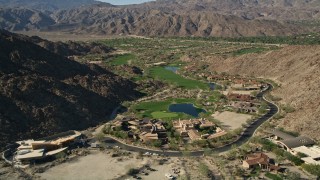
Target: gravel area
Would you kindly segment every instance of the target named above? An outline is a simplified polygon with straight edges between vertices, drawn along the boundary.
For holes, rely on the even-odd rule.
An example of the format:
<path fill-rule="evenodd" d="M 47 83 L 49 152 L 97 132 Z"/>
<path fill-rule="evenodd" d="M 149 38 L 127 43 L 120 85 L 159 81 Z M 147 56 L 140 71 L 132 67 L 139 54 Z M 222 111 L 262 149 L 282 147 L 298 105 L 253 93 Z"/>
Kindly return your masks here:
<path fill-rule="evenodd" d="M 226 128 L 230 130 L 233 130 L 242 127 L 243 122 L 244 123 L 246 123 L 247 120 L 252 118 L 252 116 L 250 115 L 237 113 L 233 112 L 226 111 L 221 113 L 219 112 L 217 112 L 211 116 L 215 117 L 214 118 L 222 122 L 222 126 L 223 124 L 224 128 Z"/>

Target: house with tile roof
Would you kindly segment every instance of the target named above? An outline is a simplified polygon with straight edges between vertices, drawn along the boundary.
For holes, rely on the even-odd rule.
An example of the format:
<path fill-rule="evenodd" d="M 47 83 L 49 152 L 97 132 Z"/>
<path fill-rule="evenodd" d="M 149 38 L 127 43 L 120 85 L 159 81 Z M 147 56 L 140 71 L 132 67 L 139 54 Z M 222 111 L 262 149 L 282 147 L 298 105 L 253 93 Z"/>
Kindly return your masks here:
<path fill-rule="evenodd" d="M 245 160 L 243 162 L 243 168 L 247 169 L 256 168 L 254 167 L 259 167 L 263 170 L 272 171 L 279 171 L 281 169 L 280 167 L 270 163 L 270 159 L 266 154 L 262 153 L 255 153 L 247 156 Z"/>

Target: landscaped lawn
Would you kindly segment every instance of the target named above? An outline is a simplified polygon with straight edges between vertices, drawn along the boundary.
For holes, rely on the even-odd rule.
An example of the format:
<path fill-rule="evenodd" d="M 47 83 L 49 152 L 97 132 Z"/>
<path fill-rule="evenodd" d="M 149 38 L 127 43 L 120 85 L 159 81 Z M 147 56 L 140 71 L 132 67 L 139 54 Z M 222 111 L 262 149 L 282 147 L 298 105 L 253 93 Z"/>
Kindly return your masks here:
<path fill-rule="evenodd" d="M 161 101 L 147 102 L 143 102 L 132 107 L 132 110 L 134 110 L 136 114 L 141 116 L 142 117 L 146 117 L 163 119 L 182 118 L 192 118 L 192 116 L 182 113 L 175 113 L 169 112 L 169 106 L 174 103 L 195 103 L 195 100 L 191 99 L 167 99 L 169 100 Z"/>
<path fill-rule="evenodd" d="M 152 112 L 151 114 L 153 118 L 159 119 L 166 118 L 171 118 L 178 117 L 178 114 L 176 113 L 171 113 L 165 112 L 155 111 L 157 112 Z"/>
<path fill-rule="evenodd" d="M 150 75 L 154 77 L 167 82 L 174 85 L 188 89 L 198 89 L 196 88 L 204 89 L 208 89 L 209 87 L 210 86 L 206 83 L 200 81 L 188 79 L 184 78 L 179 75 L 162 67 L 154 67 L 150 69 Z"/>
<path fill-rule="evenodd" d="M 114 57 L 110 60 L 110 64 L 113 65 L 122 65 L 127 64 L 129 60 L 134 60 L 135 58 L 136 57 L 132 54 L 125 54 L 121 55 L 117 55 L 116 57 Z"/>

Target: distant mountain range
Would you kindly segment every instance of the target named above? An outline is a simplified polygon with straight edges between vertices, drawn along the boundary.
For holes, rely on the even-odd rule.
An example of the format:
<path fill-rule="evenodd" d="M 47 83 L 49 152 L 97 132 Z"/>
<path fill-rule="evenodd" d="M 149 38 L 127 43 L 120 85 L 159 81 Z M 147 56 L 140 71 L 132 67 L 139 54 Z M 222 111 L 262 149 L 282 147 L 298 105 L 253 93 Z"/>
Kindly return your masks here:
<path fill-rule="evenodd" d="M 54 11 L 58 10 L 76 8 L 82 6 L 90 5 L 94 4 L 98 4 L 102 3 L 100 1 L 90 0 L 0 0 L 1 7 L 10 8 L 26 8 L 33 9 L 41 11 Z"/>
<path fill-rule="evenodd" d="M 318 30 L 320 22 L 320 1 L 316 0 L 159 0 L 138 5 L 116 6 L 106 3 L 90 0 L 83 0 L 79 1 L 73 0 L 56 0 L 52 1 L 48 0 L 0 0 L 1 7 L 0 12 L 0 26 L 8 30 L 17 31 L 39 30 L 42 31 L 63 31 L 75 33 L 86 33 L 108 35 L 130 34 L 148 36 L 253 36 L 276 35 L 285 35 L 296 34 Z"/>

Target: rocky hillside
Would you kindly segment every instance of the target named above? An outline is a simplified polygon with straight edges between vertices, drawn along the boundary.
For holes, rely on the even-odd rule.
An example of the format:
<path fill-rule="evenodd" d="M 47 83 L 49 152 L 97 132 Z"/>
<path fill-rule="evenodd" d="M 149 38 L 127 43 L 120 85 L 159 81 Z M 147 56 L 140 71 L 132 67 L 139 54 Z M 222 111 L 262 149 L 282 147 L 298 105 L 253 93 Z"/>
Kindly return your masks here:
<path fill-rule="evenodd" d="M 213 12 L 201 12 L 193 11 L 177 13 L 151 9 L 131 9 L 113 8 L 101 6 L 95 6 L 91 7 L 86 7 L 65 11 L 60 11 L 54 14 L 56 24 L 48 27 L 47 31 L 66 31 L 80 33 L 89 33 L 113 35 L 126 34 L 132 34 L 144 36 L 188 36 L 192 35 L 197 36 L 250 36 L 273 35 L 284 35 L 305 32 L 300 27 L 274 21 L 266 20 L 248 20 L 232 15 L 224 15 Z"/>
<path fill-rule="evenodd" d="M 25 8 L 5 8 L 7 9 L 0 8 L 0 27 L 9 30 L 13 31 L 20 30 L 38 30 L 55 24 L 55 21 L 49 15 L 39 11 Z"/>
<path fill-rule="evenodd" d="M 320 5 L 320 1 L 316 0 L 195 0 L 156 0 L 158 1 L 149 3 L 149 6 L 145 6 L 145 7 L 161 9 L 167 11 L 212 11 L 217 12 L 222 14 L 235 15 L 241 17 L 245 19 L 261 19 L 284 20 L 312 20 L 320 18 L 320 13 L 319 9 Z"/>
<path fill-rule="evenodd" d="M 108 71 L 97 66 L 80 64 L 78 62 L 72 61 L 58 54 L 49 51 L 33 43 L 30 39 L 23 37 L 1 30 L 0 33 L 0 103 L 0 147 L 4 147 L 4 143 L 17 139 L 34 138 L 72 129 L 84 129 L 90 126 L 96 125 L 103 120 L 106 120 L 111 113 L 122 101 L 134 99 L 141 95 L 135 89 L 136 85 L 132 82 L 115 75 Z"/>
<path fill-rule="evenodd" d="M 238 36 L 258 36 L 289 35 L 302 33 L 319 30 L 320 12 L 320 3 L 316 0 L 280 0 L 278 1 L 270 0 L 161 0 L 138 5 L 120 6 L 113 6 L 107 3 L 103 3 L 65 9 L 59 9 L 50 11 L 40 11 L 28 6 L 19 7 L 15 6 L 0 9 L 0 25 L 8 30 L 21 31 L 37 30 L 46 31 L 60 31 L 85 34 L 114 35 L 168 36 L 229 36 L 233 37 Z"/>
<path fill-rule="evenodd" d="M 16 35 L 21 39 L 29 41 L 42 47 L 49 51 L 66 57 L 71 56 L 81 56 L 91 54 L 105 54 L 110 52 L 114 50 L 115 49 L 100 44 L 95 42 L 75 42 L 71 41 L 63 42 L 60 41 L 56 42 L 49 41 L 41 38 L 37 36 L 27 37 L 29 36 L 20 35 Z"/>
<path fill-rule="evenodd" d="M 279 103 L 294 107 L 295 111 L 292 113 L 286 115 L 284 119 L 281 120 L 281 126 L 301 133 L 320 140 L 320 123 L 319 119 L 320 115 L 320 85 L 319 81 L 320 73 L 320 46 L 287 46 L 285 48 L 267 53 L 243 55 L 243 56 L 225 59 L 217 57 L 208 57 L 207 61 L 212 64 L 211 68 L 220 72 L 226 72 L 234 74 L 239 74 L 272 79 L 281 84 L 281 87 L 273 92 L 274 95 L 283 99 Z"/>
<path fill-rule="evenodd" d="M 0 0 L 0 3 L 2 7 L 13 8 L 19 7 L 23 7 L 43 11 L 52 11 L 64 9 L 69 9 L 87 5 L 98 4 L 102 3 L 101 2 L 93 0 Z"/>

